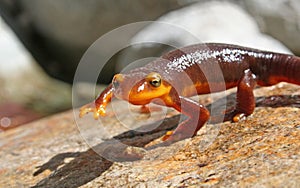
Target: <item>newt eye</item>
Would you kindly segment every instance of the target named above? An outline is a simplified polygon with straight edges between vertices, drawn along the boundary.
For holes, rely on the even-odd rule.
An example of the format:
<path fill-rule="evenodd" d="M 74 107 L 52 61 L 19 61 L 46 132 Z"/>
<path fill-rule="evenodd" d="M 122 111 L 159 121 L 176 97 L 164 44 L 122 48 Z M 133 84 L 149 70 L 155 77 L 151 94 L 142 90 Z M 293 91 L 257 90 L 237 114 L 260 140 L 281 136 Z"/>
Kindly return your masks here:
<path fill-rule="evenodd" d="M 155 87 L 159 87 L 161 84 L 161 79 L 153 79 L 155 80 L 151 80 L 150 83 L 151 85 Z"/>
<path fill-rule="evenodd" d="M 151 73 L 147 76 L 147 80 L 148 79 L 150 84 L 154 87 L 159 87 L 161 84 L 161 76 L 157 73 Z"/>

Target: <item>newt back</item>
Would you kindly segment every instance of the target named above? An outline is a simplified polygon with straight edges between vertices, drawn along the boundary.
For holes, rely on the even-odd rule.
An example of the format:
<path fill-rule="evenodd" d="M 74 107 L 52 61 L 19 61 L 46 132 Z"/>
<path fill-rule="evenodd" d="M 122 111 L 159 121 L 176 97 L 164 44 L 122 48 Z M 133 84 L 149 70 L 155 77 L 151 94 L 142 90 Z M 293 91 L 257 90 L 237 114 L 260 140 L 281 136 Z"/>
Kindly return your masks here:
<path fill-rule="evenodd" d="M 259 85 L 266 86 L 275 84 L 282 81 L 283 81 L 300 85 L 300 58 L 292 55 L 270 52 L 234 45 L 211 43 L 206 44 L 197 44 L 172 51 L 162 56 L 159 60 L 149 63 L 145 69 L 160 73 L 166 80 L 176 87 L 179 93 L 185 96 L 191 96 L 197 94 L 201 94 L 225 90 L 236 86 L 243 75 L 245 70 L 250 69 L 252 73 L 256 76 L 256 80 Z M 190 89 L 190 92 L 185 92 L 192 87 L 196 88 L 197 91 Z"/>

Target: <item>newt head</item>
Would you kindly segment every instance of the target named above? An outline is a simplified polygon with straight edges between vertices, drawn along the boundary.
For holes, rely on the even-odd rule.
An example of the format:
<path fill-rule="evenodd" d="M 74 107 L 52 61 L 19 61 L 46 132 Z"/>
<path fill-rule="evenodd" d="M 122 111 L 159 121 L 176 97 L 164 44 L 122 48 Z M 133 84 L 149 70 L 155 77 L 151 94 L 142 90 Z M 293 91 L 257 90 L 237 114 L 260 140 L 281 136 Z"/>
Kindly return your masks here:
<path fill-rule="evenodd" d="M 126 75 L 128 74 L 116 74 L 113 79 L 112 83 L 114 90 L 114 96 L 120 99 L 126 100 L 131 103 L 137 105 L 144 105 L 150 103 L 154 99 L 158 98 L 162 98 L 167 95 L 168 95 L 171 89 L 171 85 L 164 81 L 158 73 L 152 72 L 146 75 L 140 72 Z"/>

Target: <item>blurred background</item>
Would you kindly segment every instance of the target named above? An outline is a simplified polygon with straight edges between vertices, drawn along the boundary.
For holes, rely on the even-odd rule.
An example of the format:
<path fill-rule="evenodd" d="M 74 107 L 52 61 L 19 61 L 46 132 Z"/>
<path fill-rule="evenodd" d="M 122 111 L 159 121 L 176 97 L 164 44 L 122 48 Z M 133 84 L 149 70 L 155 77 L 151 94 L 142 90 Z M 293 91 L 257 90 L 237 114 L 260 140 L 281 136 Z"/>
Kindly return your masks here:
<path fill-rule="evenodd" d="M 204 42 L 225 42 L 257 48 L 300 55 L 300 2 L 296 0 L 276 0 L 272 1 L 250 0 L 226 0 L 220 1 L 197 0 L 103 0 L 0 0 L 0 83 L 1 87 L 0 98 L 0 131 L 6 130 L 36 119 L 72 108 L 72 87 L 76 88 L 84 100 L 95 94 L 85 92 L 85 88 L 90 86 L 85 79 L 73 86 L 74 73 L 81 58 L 90 45 L 104 34 L 123 25 L 140 21 L 160 21 L 176 25 L 190 32 Z M 144 57 L 157 56 L 168 50 L 169 46 L 156 44 L 150 45 L 140 45 L 129 47 L 115 54 L 105 66 L 98 80 L 99 84 L 108 84 L 115 73 L 120 71 L 131 62 Z M 150 24 L 133 35 L 130 40 L 137 41 L 147 38 L 164 42 L 173 42 L 182 45 L 187 45 L 194 42 L 180 32 L 167 30 L 163 31 L 154 24 Z"/>

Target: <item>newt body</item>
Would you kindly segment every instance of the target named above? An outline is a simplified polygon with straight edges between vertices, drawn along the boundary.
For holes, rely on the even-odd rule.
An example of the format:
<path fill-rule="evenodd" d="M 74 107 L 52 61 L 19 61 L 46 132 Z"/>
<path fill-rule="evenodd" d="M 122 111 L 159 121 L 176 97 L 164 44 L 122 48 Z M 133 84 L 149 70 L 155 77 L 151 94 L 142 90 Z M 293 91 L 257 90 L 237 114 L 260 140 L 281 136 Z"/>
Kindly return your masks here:
<path fill-rule="evenodd" d="M 111 100 L 114 97 L 125 100 L 136 105 L 145 105 L 151 102 L 171 107 L 184 114 L 190 117 L 185 121 L 180 123 L 172 134 L 168 134 L 165 138 L 171 141 L 175 141 L 194 136 L 210 117 L 209 111 L 202 105 L 188 98 L 198 94 L 203 94 L 226 90 L 233 87 L 237 87 L 237 102 L 235 110 L 232 114 L 232 118 L 237 121 L 242 117 L 247 116 L 253 113 L 255 106 L 255 98 L 253 94 L 253 90 L 256 84 L 263 86 L 268 86 L 276 84 L 282 81 L 300 85 L 300 58 L 292 55 L 283 54 L 265 51 L 233 45 L 210 43 L 189 46 L 169 52 L 156 60 L 147 64 L 146 66 L 134 69 L 125 74 L 119 74 L 115 75 L 111 83 L 99 96 L 94 102 L 82 107 L 80 113 L 80 117 L 88 112 L 94 112 L 95 119 L 100 115 L 105 115 L 105 110 L 106 106 Z"/>

